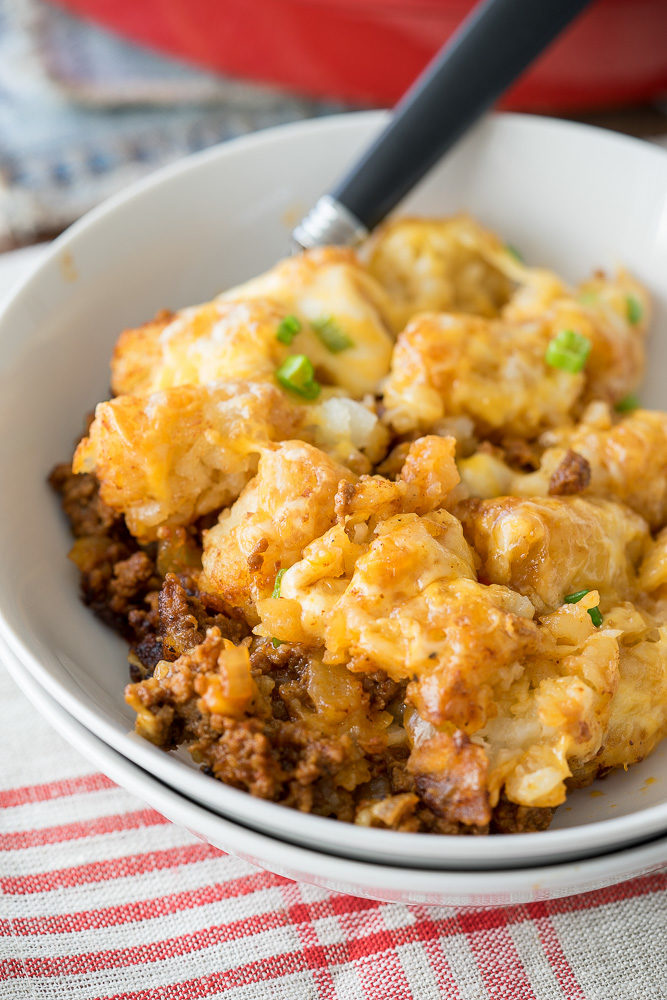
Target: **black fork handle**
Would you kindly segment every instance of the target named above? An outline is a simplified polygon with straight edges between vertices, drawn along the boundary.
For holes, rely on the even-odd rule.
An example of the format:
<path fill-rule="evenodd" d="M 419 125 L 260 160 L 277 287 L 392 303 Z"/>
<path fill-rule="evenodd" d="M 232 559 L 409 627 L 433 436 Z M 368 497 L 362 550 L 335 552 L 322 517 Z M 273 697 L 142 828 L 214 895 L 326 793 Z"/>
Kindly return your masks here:
<path fill-rule="evenodd" d="M 389 124 L 361 159 L 330 194 L 367 230 L 373 229 L 430 168 L 591 0 L 487 0 L 476 8 L 399 102 Z"/>

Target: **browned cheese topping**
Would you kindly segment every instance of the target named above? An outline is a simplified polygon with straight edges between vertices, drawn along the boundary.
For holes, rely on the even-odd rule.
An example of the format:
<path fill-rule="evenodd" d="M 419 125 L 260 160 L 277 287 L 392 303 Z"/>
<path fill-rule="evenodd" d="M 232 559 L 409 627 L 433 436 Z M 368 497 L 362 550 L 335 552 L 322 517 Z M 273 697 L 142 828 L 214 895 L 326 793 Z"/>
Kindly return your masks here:
<path fill-rule="evenodd" d="M 75 538 L 70 556 L 80 571 L 82 600 L 130 643 L 130 683 L 124 692 L 142 736 L 167 750 L 183 745 L 211 777 L 275 803 L 361 825 L 410 832 L 477 835 L 544 830 L 570 790 L 646 757 L 667 733 L 667 414 L 634 408 L 628 401 L 641 379 L 650 305 L 646 290 L 628 273 L 595 276 L 574 289 L 546 269 L 529 267 L 469 217 L 397 219 L 380 229 L 359 252 L 332 247 L 307 252 L 212 300 L 122 332 L 112 356 L 112 399 L 100 403 L 73 459 L 50 474 Z"/>

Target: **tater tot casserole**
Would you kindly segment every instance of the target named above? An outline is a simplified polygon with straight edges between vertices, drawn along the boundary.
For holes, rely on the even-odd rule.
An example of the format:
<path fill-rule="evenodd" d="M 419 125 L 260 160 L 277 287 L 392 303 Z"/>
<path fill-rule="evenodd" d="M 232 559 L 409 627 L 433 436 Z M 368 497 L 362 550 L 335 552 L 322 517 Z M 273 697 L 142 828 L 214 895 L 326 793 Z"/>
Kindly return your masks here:
<path fill-rule="evenodd" d="M 357 251 L 332 246 L 305 252 L 200 306 L 167 313 L 120 335 L 111 360 L 111 399 L 99 403 L 72 460 L 50 473 L 75 537 L 70 557 L 79 569 L 84 603 L 130 642 L 130 681 L 124 693 L 142 736 L 166 750 L 184 746 L 211 777 L 285 806 L 370 827 L 447 834 L 481 834 L 544 830 L 570 790 L 646 758 L 667 732 L 667 414 L 640 408 L 635 395 L 642 377 L 650 304 L 646 290 L 627 272 L 594 275 L 573 288 L 547 269 L 528 266 L 517 251 L 467 216 L 395 219 L 380 229 Z"/>

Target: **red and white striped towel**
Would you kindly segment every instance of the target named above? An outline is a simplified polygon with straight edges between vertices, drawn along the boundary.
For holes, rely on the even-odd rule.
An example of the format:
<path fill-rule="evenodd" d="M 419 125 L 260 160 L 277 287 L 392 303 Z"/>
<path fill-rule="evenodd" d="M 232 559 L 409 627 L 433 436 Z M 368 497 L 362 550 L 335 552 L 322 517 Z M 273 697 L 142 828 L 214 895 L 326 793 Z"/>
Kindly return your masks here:
<path fill-rule="evenodd" d="M 261 871 L 200 842 L 91 769 L 89 763 L 42 721 L 0 665 L 0 997 L 5 1000 L 191 1000 L 222 997 L 231 1000 L 549 1000 L 666 1000 L 665 946 L 667 934 L 667 875 L 656 875 L 578 897 L 495 910 L 455 910 L 386 904 L 334 894 Z"/>

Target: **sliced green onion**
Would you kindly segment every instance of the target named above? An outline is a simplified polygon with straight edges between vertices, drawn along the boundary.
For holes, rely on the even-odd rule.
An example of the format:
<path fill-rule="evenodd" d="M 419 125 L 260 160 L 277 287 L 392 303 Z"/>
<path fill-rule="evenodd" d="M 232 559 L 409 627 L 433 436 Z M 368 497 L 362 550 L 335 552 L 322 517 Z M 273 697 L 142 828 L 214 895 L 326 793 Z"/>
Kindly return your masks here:
<path fill-rule="evenodd" d="M 282 646 L 282 641 L 274 637 L 273 637 L 271 641 L 274 648 L 278 648 L 281 644 Z"/>
<path fill-rule="evenodd" d="M 314 377 L 314 367 L 306 355 L 289 355 L 275 372 L 276 378 L 283 387 L 307 399 L 315 399 L 321 391 L 321 387 Z"/>
<path fill-rule="evenodd" d="M 615 411 L 622 413 L 631 412 L 639 408 L 640 404 L 636 394 L 631 393 L 615 404 Z"/>
<path fill-rule="evenodd" d="M 569 594 L 564 597 L 564 602 L 570 604 L 576 604 L 591 591 L 589 589 L 585 589 L 580 591 Z"/>
<path fill-rule="evenodd" d="M 505 250 L 519 262 L 524 263 L 525 259 L 521 253 L 514 245 L 507 243 L 505 246 Z"/>
<path fill-rule="evenodd" d="M 633 325 L 637 325 L 643 317 L 643 308 L 641 303 L 636 296 L 630 294 L 626 296 L 626 312 L 628 321 Z"/>
<path fill-rule="evenodd" d="M 282 343 L 290 346 L 294 338 L 300 332 L 302 324 L 300 320 L 295 315 L 288 315 L 279 324 L 276 334 L 276 339 Z"/>
<path fill-rule="evenodd" d="M 282 569 L 278 571 L 276 576 L 273 591 L 271 596 L 274 600 L 280 597 L 280 594 L 282 578 L 287 570 Z"/>
<path fill-rule="evenodd" d="M 592 621 L 594 626 L 598 628 L 602 625 L 603 621 L 603 617 L 598 607 L 594 607 L 587 610 Z"/>
<path fill-rule="evenodd" d="M 564 603 L 573 604 L 577 603 L 591 591 L 587 589 L 564 596 Z M 599 628 L 603 622 L 603 617 L 598 607 L 594 607 L 587 610 L 594 626 Z"/>
<path fill-rule="evenodd" d="M 581 372 L 585 366 L 592 345 L 589 339 L 576 331 L 569 329 L 565 329 L 558 332 L 548 345 L 545 355 L 545 362 L 551 366 L 573 374 Z"/>
<path fill-rule="evenodd" d="M 311 321 L 311 324 L 318 337 L 327 349 L 333 353 L 339 353 L 353 346 L 353 342 L 343 331 L 335 320 L 330 316 L 325 316 Z"/>

